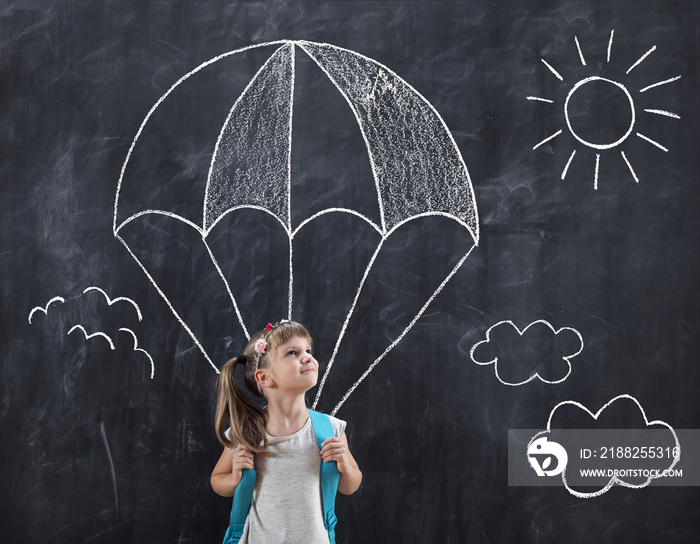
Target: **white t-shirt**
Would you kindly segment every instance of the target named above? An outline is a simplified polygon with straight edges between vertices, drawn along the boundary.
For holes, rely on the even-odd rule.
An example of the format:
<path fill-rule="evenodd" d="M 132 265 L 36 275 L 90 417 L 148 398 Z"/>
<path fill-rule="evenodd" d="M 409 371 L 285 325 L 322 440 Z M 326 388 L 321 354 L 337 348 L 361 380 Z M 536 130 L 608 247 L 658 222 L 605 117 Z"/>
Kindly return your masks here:
<path fill-rule="evenodd" d="M 251 507 L 240 544 L 325 544 L 329 542 L 328 534 L 324 526 L 320 481 L 320 465 L 322 461 L 310 418 L 302 428 L 291 436 L 273 437 L 267 434 L 269 456 L 255 455 L 256 482 Z M 340 437 L 345 430 L 346 422 L 329 415 L 335 436 Z"/>

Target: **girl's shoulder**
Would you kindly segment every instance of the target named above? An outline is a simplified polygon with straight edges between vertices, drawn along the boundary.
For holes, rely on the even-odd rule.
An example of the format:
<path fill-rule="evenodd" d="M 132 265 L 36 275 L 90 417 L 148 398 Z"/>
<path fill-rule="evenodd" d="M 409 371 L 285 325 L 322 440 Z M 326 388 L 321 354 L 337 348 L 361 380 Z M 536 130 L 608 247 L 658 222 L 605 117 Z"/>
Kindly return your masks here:
<path fill-rule="evenodd" d="M 330 415 L 326 414 L 329 419 L 335 435 L 336 437 L 340 437 L 345 432 L 347 425 L 346 421 L 340 419 Z"/>
<path fill-rule="evenodd" d="M 336 418 L 332 416 L 328 416 L 331 418 L 331 423 L 333 427 L 336 437 L 339 437 L 343 435 L 346 429 L 347 425 L 346 421 Z"/>

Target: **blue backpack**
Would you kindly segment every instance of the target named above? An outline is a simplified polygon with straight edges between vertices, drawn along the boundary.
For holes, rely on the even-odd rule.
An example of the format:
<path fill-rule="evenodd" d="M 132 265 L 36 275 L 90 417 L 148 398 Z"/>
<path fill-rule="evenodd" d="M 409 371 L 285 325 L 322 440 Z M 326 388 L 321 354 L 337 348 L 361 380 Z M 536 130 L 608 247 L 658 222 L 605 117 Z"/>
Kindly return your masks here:
<path fill-rule="evenodd" d="M 243 469 L 240 483 L 239 483 L 234 494 L 229 526 L 224 537 L 223 544 L 234 544 L 238 543 L 243 533 L 246 519 L 250 509 L 256 478 L 255 469 Z M 321 461 L 320 472 L 322 499 L 324 519 L 324 526 L 328 532 L 330 544 L 335 544 L 334 528 L 337 522 L 334 509 L 336 495 L 340 474 L 334 461 L 328 463 Z M 329 416 L 312 410 L 308 410 L 319 449 L 327 438 L 335 436 Z"/>

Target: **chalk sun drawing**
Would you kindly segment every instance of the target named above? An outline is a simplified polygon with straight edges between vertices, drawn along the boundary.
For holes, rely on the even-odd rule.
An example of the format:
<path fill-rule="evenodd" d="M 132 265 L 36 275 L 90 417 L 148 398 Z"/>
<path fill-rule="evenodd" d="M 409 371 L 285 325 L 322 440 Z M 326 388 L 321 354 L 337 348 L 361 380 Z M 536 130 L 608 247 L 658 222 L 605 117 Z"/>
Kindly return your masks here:
<path fill-rule="evenodd" d="M 79 324 L 74 326 L 68 331 L 67 335 L 70 335 L 73 331 L 77 330 L 81 330 L 86 340 L 91 339 L 97 337 L 101 337 L 105 339 L 109 343 L 111 351 L 116 349 L 112 340 L 108 335 L 103 332 L 98 331 L 93 333 L 89 334 L 86 330 L 82 325 Z"/>
<path fill-rule="evenodd" d="M 570 327 L 563 327 L 556 330 L 548 321 L 540 320 L 531 323 L 521 330 L 511 320 L 504 320 L 493 325 L 487 330 L 485 339 L 473 345 L 469 354 L 472 361 L 477 364 L 485 366 L 493 364 L 496 377 L 502 384 L 510 386 L 517 386 L 525 384 L 537 378 L 544 383 L 553 384 L 561 383 L 568 378 L 572 371 L 571 360 L 583 351 L 584 344 L 582 336 L 577 330 Z M 539 325 L 545 325 L 546 331 L 555 336 L 562 334 L 576 339 L 574 343 L 578 346 L 573 352 L 565 354 L 558 353 L 554 355 L 566 365 L 567 369 L 566 374 L 557 379 L 548 379 L 533 369 L 529 369 L 530 374 L 527 379 L 519 381 L 510 381 L 502 376 L 503 372 L 499 372 L 499 365 L 506 365 L 506 356 L 512 357 L 519 362 L 524 359 L 522 350 L 529 350 L 531 346 L 525 343 L 526 333 Z M 521 340 L 520 351 L 503 355 L 500 354 L 499 346 L 493 346 L 488 353 L 498 352 L 495 356 L 485 362 L 475 355 L 477 350 L 486 348 L 494 341 L 491 337 L 493 331 L 504 326 L 515 331 Z M 512 373 L 512 368 L 519 364 L 510 364 L 507 373 Z M 542 353 L 541 361 L 553 354 Z M 536 363 L 540 362 L 539 358 Z"/>
<path fill-rule="evenodd" d="M 131 329 L 127 328 L 119 328 L 118 331 L 122 331 L 130 334 L 133 340 L 133 350 L 144 354 L 148 358 L 151 368 L 151 372 L 150 376 L 153 380 L 155 372 L 155 365 L 153 360 L 151 356 L 147 351 L 143 349 L 138 347 L 138 342 L 136 334 Z"/>
<path fill-rule="evenodd" d="M 29 314 L 28 319 L 29 324 L 32 324 L 32 320 L 33 316 L 37 311 L 41 311 L 46 315 L 48 315 L 48 310 L 52 303 L 65 303 L 65 299 L 61 296 L 57 296 L 52 298 L 48 301 L 44 307 L 37 306 L 32 309 Z"/>
<path fill-rule="evenodd" d="M 570 89 L 564 102 L 563 111 L 569 133 L 581 144 L 596 151 L 594 175 L 594 190 L 598 188 L 601 152 L 612 150 L 619 146 L 633 134 L 641 140 L 665 152 L 669 151 L 666 147 L 652 138 L 634 130 L 638 113 L 632 92 L 621 82 L 598 76 L 590 76 L 577 81 Z M 625 105 L 614 119 L 606 122 L 625 121 L 625 115 L 629 115 L 629 119 L 623 131 L 608 141 L 597 141 L 580 129 L 573 126 L 572 119 L 572 103 L 596 87 L 606 89 L 622 98 L 621 103 Z M 677 76 L 640 88 L 637 92 L 641 94 L 651 89 L 677 81 L 682 77 Z M 654 108 L 644 108 L 643 112 L 675 119 L 681 118 L 678 114 Z M 619 153 L 635 182 L 639 183 L 639 178 L 624 151 L 620 150 Z M 656 50 L 655 44 L 625 71 L 627 75 Z M 564 76 L 545 60 L 541 59 L 542 63 L 553 76 L 565 84 Z M 560 129 L 542 140 L 533 146 L 533 151 L 561 135 L 564 131 Z M 565 179 L 578 149 L 573 149 L 561 174 L 561 181 Z M 588 66 L 577 36 L 574 38 L 581 65 Z M 614 28 L 610 34 L 607 49 L 607 63 L 610 63 L 614 34 Z M 555 104 L 553 99 L 529 95 L 526 100 Z"/>
<path fill-rule="evenodd" d="M 196 231 L 220 276 L 243 331 L 249 337 L 240 306 L 206 237 L 225 215 L 240 209 L 258 210 L 273 217 L 285 232 L 289 242 L 289 277 L 287 318 L 292 320 L 293 282 L 293 253 L 295 236 L 317 218 L 331 213 L 350 214 L 360 218 L 380 235 L 380 241 L 365 270 L 318 390 L 314 406 L 318 401 L 366 279 L 384 242 L 401 226 L 417 218 L 429 216 L 449 217 L 466 230 L 473 244 L 408 325 L 395 340 L 370 366 L 335 408 L 334 414 L 355 388 L 406 334 L 438 293 L 461 266 L 479 239 L 478 217 L 471 180 L 463 159 L 445 123 L 432 105 L 408 83 L 382 64 L 352 51 L 328 44 L 303 41 L 280 40 L 238 49 L 211 59 L 180 78 L 151 108 L 138 130 L 123 164 L 116 192 L 113 231 L 165 301 L 173 314 L 214 370 L 218 370 L 197 335 L 157 283 L 147 265 L 139 259 L 125 238 L 124 226 L 148 214 L 160 214 L 181 222 Z M 143 179 L 133 179 L 128 175 L 139 141 L 156 111 L 180 86 L 197 73 L 218 69 L 216 63 L 264 47 L 276 48 L 235 101 L 222 125 L 213 148 L 200 210 L 197 217 L 173 210 L 169 205 L 151 201 L 124 203 L 125 194 L 137 195 L 144 185 Z M 373 177 L 379 215 L 378 223 L 353 208 L 328 208 L 292 225 L 291 180 L 292 123 L 295 80 L 295 54 L 297 50 L 309 57 L 322 71 L 349 106 L 363 138 Z"/>
<path fill-rule="evenodd" d="M 673 457 L 673 461 L 667 470 L 673 469 L 680 459 L 681 453 L 681 446 L 676 432 L 672 426 L 665 422 L 660 420 L 649 421 L 645 412 L 642 406 L 636 398 L 628 394 L 622 394 L 610 400 L 598 410 L 595 414 L 579 402 L 569 400 L 558 403 L 552 410 L 548 419 L 546 429 L 533 436 L 528 445 L 528 448 L 539 437 L 547 434 L 552 431 L 551 424 L 555 413 L 560 407 L 569 405 L 577 407 L 585 412 L 594 419 L 598 420 L 603 411 L 614 403 L 624 399 L 632 401 L 639 410 L 647 427 L 654 425 L 659 425 L 668 428 L 674 439 L 678 455 Z M 651 473 L 645 482 L 641 484 L 633 484 L 625 481 L 613 475 L 604 487 L 596 491 L 587 493 L 578 491 L 570 487 L 566 477 L 566 469 L 561 473 L 562 480 L 567 490 L 573 495 L 579 498 L 591 498 L 602 495 L 616 484 L 625 487 L 638 489 L 646 487 L 654 479 L 661 477 L 661 474 L 655 475 Z"/>

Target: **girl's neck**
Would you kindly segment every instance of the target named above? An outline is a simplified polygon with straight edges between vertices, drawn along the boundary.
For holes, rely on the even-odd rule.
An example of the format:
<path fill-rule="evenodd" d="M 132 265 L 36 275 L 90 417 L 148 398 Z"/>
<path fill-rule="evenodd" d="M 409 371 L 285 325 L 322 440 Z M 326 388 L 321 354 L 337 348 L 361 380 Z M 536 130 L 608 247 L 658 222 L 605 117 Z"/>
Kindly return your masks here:
<path fill-rule="evenodd" d="M 304 395 L 292 397 L 271 395 L 268 399 L 266 432 L 272 436 L 288 436 L 297 432 L 304 426 L 309 417 L 305 402 Z"/>

